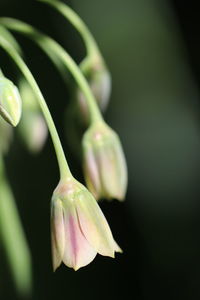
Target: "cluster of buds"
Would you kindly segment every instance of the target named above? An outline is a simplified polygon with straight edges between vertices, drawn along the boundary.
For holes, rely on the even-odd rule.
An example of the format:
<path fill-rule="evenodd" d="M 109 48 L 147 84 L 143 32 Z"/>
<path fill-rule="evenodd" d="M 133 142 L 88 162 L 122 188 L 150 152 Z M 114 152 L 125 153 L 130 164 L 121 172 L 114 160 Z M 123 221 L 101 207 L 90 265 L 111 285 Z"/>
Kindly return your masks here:
<path fill-rule="evenodd" d="M 78 68 L 72 60 L 56 42 L 45 36 L 38 41 L 44 50 L 47 44 L 50 48 L 47 52 L 50 57 L 55 56 L 54 62 L 59 60 L 59 53 L 61 53 L 61 59 L 71 71 L 79 84 L 76 95 L 81 113 L 81 119 L 89 126 L 82 139 L 84 173 L 88 190 L 71 175 L 53 120 L 40 90 L 30 72 L 27 76 L 28 69 L 19 56 L 12 53 L 21 69 L 32 88 L 35 92 L 35 96 L 26 81 L 20 81 L 20 90 L 23 101 L 23 114 L 19 131 L 29 148 L 34 151 L 40 150 L 44 144 L 47 136 L 47 129 L 35 99 L 36 95 L 51 134 L 57 157 L 61 176 L 60 181 L 53 194 L 51 204 L 51 223 L 53 267 L 55 271 L 62 263 L 75 270 L 87 265 L 94 259 L 97 254 L 114 258 L 116 252 L 122 252 L 114 239 L 109 226 L 96 200 L 103 198 L 124 200 L 127 187 L 127 168 L 123 150 L 118 135 L 104 122 L 98 109 L 105 111 L 109 100 L 111 89 L 111 76 L 99 52 L 92 60 L 89 56 L 85 58 Z M 18 90 L 13 83 L 2 75 L 0 79 L 0 114 L 7 122 L 14 126 L 18 124 L 21 117 L 22 105 Z M 17 21 L 7 22 L 17 30 L 27 33 L 28 32 L 34 36 L 42 35 L 27 25 Z M 87 89 L 89 96 L 94 96 L 94 101 L 90 107 L 92 97 L 87 102 Z M 95 99 L 98 105 L 95 110 Z M 13 52 L 12 46 L 8 52 Z M 62 171 L 65 165 L 67 171 Z M 9 46 L 5 42 L 5 49 Z M 79 80 L 81 75 L 83 81 Z M 93 112 L 95 117 L 91 118 Z M 85 92 L 84 83 L 86 87 L 86 92 Z"/>

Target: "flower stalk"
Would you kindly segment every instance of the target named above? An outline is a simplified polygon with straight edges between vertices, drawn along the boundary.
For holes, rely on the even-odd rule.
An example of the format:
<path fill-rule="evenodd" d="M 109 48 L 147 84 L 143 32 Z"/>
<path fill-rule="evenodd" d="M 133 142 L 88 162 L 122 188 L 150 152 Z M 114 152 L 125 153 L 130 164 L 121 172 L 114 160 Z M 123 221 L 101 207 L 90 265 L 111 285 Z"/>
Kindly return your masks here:
<path fill-rule="evenodd" d="M 94 38 L 86 24 L 83 21 L 74 10 L 69 7 L 66 3 L 63 3 L 59 1 L 45 0 L 38 0 L 38 1 L 49 4 L 49 5 L 53 7 L 65 17 L 76 29 L 80 34 L 83 40 L 86 47 L 87 55 L 88 58 L 92 60 L 96 60 L 97 57 L 102 59 L 103 61 L 102 55 L 101 55 L 97 44 Z"/>
<path fill-rule="evenodd" d="M 10 43 L 8 43 L 1 35 L 0 37 L 0 45 L 10 56 L 19 68 L 22 73 L 26 79 L 29 83 L 36 95 L 39 104 L 42 111 L 48 127 L 49 131 L 51 135 L 55 150 L 58 162 L 60 172 L 60 176 L 61 178 L 65 178 L 71 176 L 71 173 L 67 162 L 65 156 L 57 131 L 52 118 L 50 112 L 43 96 L 34 78 L 29 69 L 26 65 L 23 60 L 20 56 L 15 50 Z"/>
<path fill-rule="evenodd" d="M 63 63 L 63 64 L 71 73 L 78 85 L 81 89 L 86 99 L 89 110 L 90 120 L 91 123 L 102 120 L 103 118 L 87 81 L 81 72 L 79 68 L 70 55 L 66 52 L 64 48 L 51 38 L 37 30 L 30 25 L 18 20 L 10 18 L 0 18 L 0 23 L 5 26 L 5 27 L 23 34 L 30 38 L 40 46 L 43 50 L 50 58 L 53 62 L 57 61 L 58 57 Z"/>
<path fill-rule="evenodd" d="M 77 13 L 71 8 L 67 4 L 60 1 L 44 0 L 38 0 L 41 2 L 46 3 L 50 5 L 69 21 L 73 26 L 79 33 L 83 40 L 84 44 L 86 48 L 86 56 L 79 65 L 80 70 L 87 80 L 91 89 L 95 99 L 101 111 L 103 112 L 106 110 L 109 100 L 111 92 L 111 76 L 109 71 L 102 56 L 97 44 L 92 34 L 87 26 Z M 89 118 L 88 113 L 88 109 L 87 100 L 81 90 L 77 87 L 74 91 L 75 97 L 79 105 L 76 109 L 80 112 L 83 122 L 87 125 Z"/>

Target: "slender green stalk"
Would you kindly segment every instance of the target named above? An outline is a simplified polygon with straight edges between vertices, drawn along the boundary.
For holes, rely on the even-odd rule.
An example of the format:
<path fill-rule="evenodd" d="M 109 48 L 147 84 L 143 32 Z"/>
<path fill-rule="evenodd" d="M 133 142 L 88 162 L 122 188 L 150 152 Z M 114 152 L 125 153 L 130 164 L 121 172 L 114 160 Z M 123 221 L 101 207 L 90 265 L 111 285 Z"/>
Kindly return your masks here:
<path fill-rule="evenodd" d="M 15 202 L 11 189 L 7 181 L 3 164 L 3 160 L 0 156 L 0 236 L 1 242 L 5 248 L 8 261 L 18 293 L 21 295 L 27 295 L 31 293 L 32 285 L 32 268 L 30 251 L 28 246 Z"/>
<path fill-rule="evenodd" d="M 22 56 L 23 52 L 19 44 L 13 36 L 5 27 L 1 26 L 0 27 L 0 35 L 4 37 L 13 47 L 19 54 L 20 55 Z"/>
<path fill-rule="evenodd" d="M 53 7 L 63 15 L 76 29 L 80 34 L 84 41 L 86 47 L 87 53 L 87 55 L 91 58 L 95 58 L 98 56 L 102 57 L 101 56 L 99 49 L 96 42 L 88 28 L 81 18 L 67 5 L 66 4 L 59 1 L 51 0 L 38 0 L 41 2 L 47 3 Z"/>
<path fill-rule="evenodd" d="M 34 28 L 30 25 L 15 19 L 9 18 L 0 18 L 0 23 L 10 29 L 24 34 L 36 42 L 47 54 L 54 63 L 57 56 L 69 70 L 73 76 L 83 93 L 86 99 L 88 106 L 90 114 L 90 121 L 93 122 L 100 121 L 103 119 L 97 104 L 92 93 L 87 81 L 77 65 L 68 53 L 55 41 L 51 38 L 40 32 Z"/>
<path fill-rule="evenodd" d="M 0 37 L 0 46 L 10 55 L 21 71 L 32 88 L 36 95 L 40 106 L 44 116 L 50 132 L 54 146 L 58 162 L 60 173 L 61 179 L 64 179 L 66 177 L 71 176 L 71 173 L 68 166 L 62 146 L 55 126 L 47 105 L 41 92 L 33 76 L 28 68 L 22 59 L 12 46 L 1 36 Z"/>

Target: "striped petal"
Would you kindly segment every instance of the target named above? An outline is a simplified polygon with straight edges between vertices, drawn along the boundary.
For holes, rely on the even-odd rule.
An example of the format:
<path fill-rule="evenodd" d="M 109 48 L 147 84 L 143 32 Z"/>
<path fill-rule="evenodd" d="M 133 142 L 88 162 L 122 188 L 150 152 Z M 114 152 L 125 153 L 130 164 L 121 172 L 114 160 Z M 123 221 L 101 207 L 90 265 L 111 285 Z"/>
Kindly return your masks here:
<path fill-rule="evenodd" d="M 85 266 L 91 262 L 95 257 L 97 253 L 97 252 L 87 240 L 84 235 L 81 229 L 76 210 L 74 206 L 71 206 L 67 209 L 65 209 L 64 214 L 65 241 L 65 249 L 63 257 L 63 262 L 69 267 L 71 267 L 75 269 L 73 270 L 77 270 L 82 267 Z"/>
<path fill-rule="evenodd" d="M 87 191 L 81 193 L 81 195 L 77 198 L 76 203 L 77 211 L 81 229 L 85 236 L 88 241 L 99 254 L 106 256 L 114 257 L 114 253 L 115 249 L 114 240 L 109 226 L 101 210 L 96 201 L 91 194 Z"/>

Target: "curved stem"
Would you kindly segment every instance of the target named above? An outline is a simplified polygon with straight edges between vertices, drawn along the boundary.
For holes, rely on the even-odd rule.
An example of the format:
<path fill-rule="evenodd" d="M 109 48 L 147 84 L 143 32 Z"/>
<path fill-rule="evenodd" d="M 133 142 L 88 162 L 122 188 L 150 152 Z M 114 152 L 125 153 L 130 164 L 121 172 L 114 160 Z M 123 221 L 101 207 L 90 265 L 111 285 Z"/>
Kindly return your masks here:
<path fill-rule="evenodd" d="M 50 132 L 54 146 L 58 162 L 60 173 L 60 175 L 62 179 L 71 175 L 65 156 L 59 137 L 55 126 L 47 105 L 41 92 L 33 76 L 28 68 L 22 59 L 12 46 L 1 36 L 0 37 L 0 46 L 10 55 L 21 71 L 32 88 L 36 95 L 40 106 L 44 116 Z"/>
<path fill-rule="evenodd" d="M 20 56 L 23 56 L 23 52 L 20 46 L 16 40 L 13 36 L 5 27 L 1 26 L 0 27 L 0 35 L 4 37 L 13 47 L 18 52 Z"/>
<path fill-rule="evenodd" d="M 57 66 L 56 61 L 59 58 L 71 73 L 82 91 L 86 99 L 89 110 L 90 116 L 90 122 L 102 121 L 103 118 L 93 95 L 87 81 L 77 65 L 71 57 L 65 50 L 64 48 L 59 45 L 56 41 L 37 30 L 30 25 L 18 20 L 10 18 L 0 18 L 0 23 L 10 29 L 24 34 L 36 42 Z"/>
<path fill-rule="evenodd" d="M 84 41 L 86 47 L 87 53 L 91 58 L 99 56 L 101 57 L 101 55 L 98 47 L 96 42 L 88 28 L 81 18 L 66 4 L 59 1 L 45 0 L 38 0 L 41 2 L 47 3 L 56 9 L 73 25 L 80 34 Z"/>

